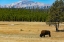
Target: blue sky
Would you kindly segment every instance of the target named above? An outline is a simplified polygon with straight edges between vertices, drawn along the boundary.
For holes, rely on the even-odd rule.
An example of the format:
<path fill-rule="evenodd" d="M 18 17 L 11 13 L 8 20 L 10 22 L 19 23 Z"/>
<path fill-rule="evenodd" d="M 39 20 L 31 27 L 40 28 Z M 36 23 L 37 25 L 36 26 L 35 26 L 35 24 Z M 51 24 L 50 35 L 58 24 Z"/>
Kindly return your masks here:
<path fill-rule="evenodd" d="M 20 0 L 0 0 L 0 5 L 10 4 L 15 2 L 22 1 Z M 56 0 L 29 0 L 32 1 L 39 2 L 47 4 L 51 4 Z M 24 0 L 26 1 L 28 0 Z"/>

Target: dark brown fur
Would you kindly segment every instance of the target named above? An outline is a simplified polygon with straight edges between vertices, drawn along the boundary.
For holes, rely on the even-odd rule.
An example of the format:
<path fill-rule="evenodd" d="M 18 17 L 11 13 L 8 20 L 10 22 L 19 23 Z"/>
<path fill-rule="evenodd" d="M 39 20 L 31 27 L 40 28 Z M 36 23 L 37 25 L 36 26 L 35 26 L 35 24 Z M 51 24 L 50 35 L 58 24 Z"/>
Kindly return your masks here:
<path fill-rule="evenodd" d="M 51 36 L 51 34 L 49 30 L 42 30 L 40 36 L 40 37 L 44 36 L 45 38 L 45 35 L 49 35 L 50 38 Z"/>

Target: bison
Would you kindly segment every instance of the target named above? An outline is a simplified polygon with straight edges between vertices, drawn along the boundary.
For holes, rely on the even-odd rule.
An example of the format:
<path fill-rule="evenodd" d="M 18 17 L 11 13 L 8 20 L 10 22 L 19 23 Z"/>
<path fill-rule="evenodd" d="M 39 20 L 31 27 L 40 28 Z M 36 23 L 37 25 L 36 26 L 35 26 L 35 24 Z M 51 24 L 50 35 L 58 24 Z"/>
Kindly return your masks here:
<path fill-rule="evenodd" d="M 49 35 L 50 38 L 51 36 L 51 32 L 48 30 L 42 30 L 40 36 L 40 37 L 44 36 L 45 38 L 45 35 Z"/>

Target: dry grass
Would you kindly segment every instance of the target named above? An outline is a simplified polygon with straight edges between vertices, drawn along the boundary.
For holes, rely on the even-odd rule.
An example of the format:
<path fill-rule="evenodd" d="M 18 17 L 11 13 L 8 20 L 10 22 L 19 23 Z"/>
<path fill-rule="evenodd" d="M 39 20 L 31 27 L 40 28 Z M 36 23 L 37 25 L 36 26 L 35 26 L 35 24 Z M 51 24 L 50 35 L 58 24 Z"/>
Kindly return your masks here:
<path fill-rule="evenodd" d="M 49 28 L 48 24 L 47 26 L 45 22 L 0 22 L 0 42 L 64 42 L 64 32 L 55 32 L 55 27 L 54 26 L 50 26 Z M 40 38 L 39 35 L 41 31 L 42 30 L 50 30 L 51 32 L 52 37 L 45 36 L 47 37 L 43 38 L 45 37 Z M 64 25 L 61 24 L 59 29 L 64 29 Z"/>

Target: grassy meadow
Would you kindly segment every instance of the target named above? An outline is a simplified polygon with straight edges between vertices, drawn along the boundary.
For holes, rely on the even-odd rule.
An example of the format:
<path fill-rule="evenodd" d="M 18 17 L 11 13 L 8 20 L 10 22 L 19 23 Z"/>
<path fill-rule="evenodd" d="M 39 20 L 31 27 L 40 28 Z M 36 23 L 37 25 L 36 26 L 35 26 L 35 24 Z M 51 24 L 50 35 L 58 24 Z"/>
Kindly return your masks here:
<path fill-rule="evenodd" d="M 46 23 L 44 22 L 0 22 L 0 42 L 64 42 L 64 32 L 55 32 L 55 27 L 53 26 L 46 25 Z M 42 30 L 50 30 L 51 32 L 51 38 L 50 36 L 49 38 L 47 34 L 46 37 L 39 38 L 41 37 L 39 36 L 41 31 Z M 60 24 L 60 28 L 58 29 L 63 30 L 64 29 L 64 25 L 62 24 Z"/>

